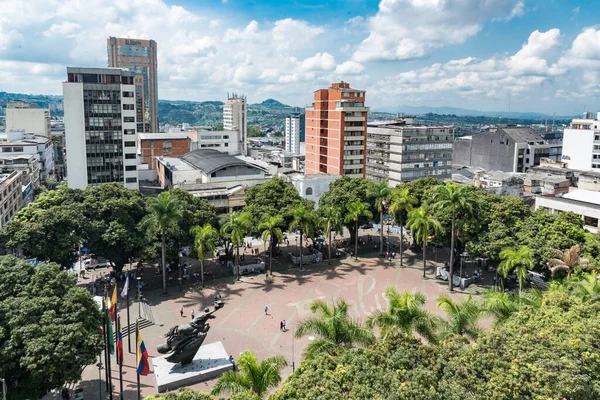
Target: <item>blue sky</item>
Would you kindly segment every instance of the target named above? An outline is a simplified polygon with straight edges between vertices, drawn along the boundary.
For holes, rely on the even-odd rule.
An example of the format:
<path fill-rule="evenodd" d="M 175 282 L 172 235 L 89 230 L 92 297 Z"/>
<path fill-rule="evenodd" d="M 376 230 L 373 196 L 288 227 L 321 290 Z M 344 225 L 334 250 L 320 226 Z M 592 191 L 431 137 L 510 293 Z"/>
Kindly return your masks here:
<path fill-rule="evenodd" d="M 600 1 L 536 0 L 383 0 L 379 1 L 339 0 L 242 1 L 106 0 L 66 1 L 62 0 L 0 0 L 0 91 L 60 94 L 67 66 L 106 66 L 105 38 L 109 36 L 148 38 L 157 40 L 159 48 L 159 97 L 163 99 L 204 100 L 224 100 L 227 92 L 245 92 L 252 103 L 272 98 L 300 107 L 311 102 L 313 91 L 340 80 L 348 81 L 355 87 L 367 90 L 367 103 L 371 108 L 390 107 L 402 111 L 400 105 L 450 106 L 486 110 L 507 110 L 510 97 L 512 111 L 533 111 L 567 115 L 600 108 L 600 29 L 596 15 Z"/>

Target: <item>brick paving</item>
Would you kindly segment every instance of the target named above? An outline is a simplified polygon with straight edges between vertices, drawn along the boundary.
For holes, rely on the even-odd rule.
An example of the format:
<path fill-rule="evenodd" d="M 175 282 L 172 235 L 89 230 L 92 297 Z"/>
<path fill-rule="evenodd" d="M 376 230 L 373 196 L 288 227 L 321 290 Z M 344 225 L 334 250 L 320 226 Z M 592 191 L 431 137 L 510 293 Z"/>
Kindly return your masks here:
<path fill-rule="evenodd" d="M 352 304 L 351 314 L 363 320 L 373 311 L 388 306 L 384 293 L 386 286 L 396 286 L 399 290 L 422 291 L 429 298 L 425 308 L 435 313 L 441 313 L 435 306 L 435 300 L 438 295 L 447 294 L 447 283 L 434 279 L 433 254 L 430 254 L 428 278 L 422 278 L 422 260 L 420 255 L 405 252 L 404 267 L 399 267 L 398 258 L 391 263 L 379 258 L 372 245 L 364 245 L 358 260 L 347 256 L 341 260 L 334 260 L 330 266 L 325 262 L 306 265 L 304 270 L 294 267 L 282 256 L 274 259 L 274 277 L 272 282 L 266 282 L 264 275 L 245 276 L 239 283 L 234 277 L 212 278 L 206 281 L 206 286 L 202 288 L 199 280 L 185 281 L 181 293 L 177 283 L 171 282 L 169 297 L 162 297 L 162 289 L 147 290 L 150 283 L 144 290 L 145 301 L 140 304 L 131 298 L 130 314 L 133 322 L 138 315 L 155 323 L 140 330 L 151 358 L 157 356 L 156 347 L 163 342 L 163 336 L 171 326 L 189 322 L 192 309 L 198 315 L 204 308 L 211 305 L 215 294 L 220 294 L 226 306 L 216 313 L 217 318 L 210 321 L 211 327 L 205 343 L 221 341 L 228 353 L 236 357 L 244 350 L 252 350 L 261 358 L 281 353 L 291 365 L 282 371 L 285 378 L 291 373 L 292 359 L 298 367 L 302 357 L 302 351 L 309 339 L 293 339 L 294 324 L 300 319 L 310 315 L 309 304 L 313 299 L 333 300 L 342 296 Z M 107 398 L 103 372 L 100 398 L 97 366 L 91 365 L 84 370 L 82 382 L 74 386 L 83 388 L 86 399 Z M 128 353 L 128 338 L 124 338 L 125 358 L 123 371 L 124 399 L 136 399 L 135 354 Z M 147 396 L 155 393 L 155 379 L 151 369 L 149 376 L 141 377 L 142 395 Z M 112 359 L 114 397 L 118 399 L 119 391 L 118 370 Z M 215 381 L 193 385 L 194 389 L 210 391 Z M 217 271 L 223 269 L 212 260 L 204 264 L 206 269 Z M 143 279 L 158 282 L 160 287 L 161 277 L 153 276 L 147 269 Z M 126 324 L 125 301 L 120 299 L 119 307 L 123 323 Z M 292 234 L 290 246 L 284 245 L 281 249 L 285 255 L 295 247 Z M 288 332 L 280 332 L 279 325 L 280 320 L 287 320 Z M 457 292 L 451 296 L 459 299 L 466 294 Z M 446 257 L 439 253 L 438 263 L 442 263 Z M 185 317 L 180 316 L 180 307 L 184 307 Z M 130 346 L 135 352 L 135 335 Z M 89 272 L 87 280 L 81 280 L 82 285 L 90 282 Z M 269 308 L 268 316 L 263 312 L 266 304 Z M 196 270 L 196 263 L 192 263 L 192 272 Z"/>

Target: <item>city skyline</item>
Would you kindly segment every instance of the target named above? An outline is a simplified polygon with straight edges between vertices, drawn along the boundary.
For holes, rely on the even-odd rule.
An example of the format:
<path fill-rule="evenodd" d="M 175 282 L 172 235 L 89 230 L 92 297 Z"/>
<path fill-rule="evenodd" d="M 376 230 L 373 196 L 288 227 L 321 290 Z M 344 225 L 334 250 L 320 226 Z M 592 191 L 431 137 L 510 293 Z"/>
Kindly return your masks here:
<path fill-rule="evenodd" d="M 304 106 L 310 103 L 314 91 L 335 81 L 349 81 L 370 93 L 368 105 L 373 109 L 402 105 L 460 107 L 487 111 L 524 111 L 566 115 L 597 109 L 600 78 L 600 31 L 593 20 L 593 4 L 580 4 L 574 1 L 548 2 L 529 0 L 490 0 L 483 6 L 474 0 L 459 2 L 391 0 L 356 2 L 327 1 L 322 4 L 311 0 L 277 7 L 270 2 L 248 4 L 234 0 L 201 4 L 190 1 L 140 1 L 133 3 L 102 2 L 81 4 L 33 1 L 25 4 L 11 0 L 3 2 L 3 14 L 0 18 L 0 65 L 5 73 L 0 78 L 0 90 L 19 93 L 60 94 L 66 66 L 101 67 L 106 65 L 106 37 L 113 36 L 157 40 L 160 98 L 174 100 L 223 100 L 228 91 L 244 92 L 252 104 L 271 98 L 296 106 Z"/>

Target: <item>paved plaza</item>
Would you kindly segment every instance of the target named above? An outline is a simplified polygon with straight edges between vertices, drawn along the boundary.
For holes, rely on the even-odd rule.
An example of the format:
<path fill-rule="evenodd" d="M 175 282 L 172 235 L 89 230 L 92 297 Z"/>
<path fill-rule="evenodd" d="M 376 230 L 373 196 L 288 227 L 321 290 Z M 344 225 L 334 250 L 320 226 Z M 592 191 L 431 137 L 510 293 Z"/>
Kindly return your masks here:
<path fill-rule="evenodd" d="M 235 277 L 211 278 L 203 289 L 199 281 L 185 282 L 181 293 L 177 284 L 170 284 L 170 296 L 162 297 L 160 288 L 144 291 L 145 300 L 140 304 L 131 296 L 130 315 L 132 324 L 139 315 L 144 322 L 141 333 L 151 358 L 159 355 L 155 349 L 164 340 L 164 335 L 170 327 L 190 321 L 192 310 L 197 315 L 206 307 L 211 307 L 215 295 L 219 294 L 226 305 L 216 312 L 216 318 L 210 321 L 210 328 L 205 344 L 221 341 L 228 353 L 236 358 L 244 350 L 253 350 L 260 359 L 277 354 L 283 355 L 289 361 L 289 366 L 283 370 L 283 378 L 287 377 L 292 371 L 292 363 L 298 366 L 302 358 L 302 351 L 311 338 L 294 339 L 293 335 L 294 327 L 298 320 L 310 315 L 309 304 L 314 298 L 329 301 L 342 297 L 350 303 L 352 316 L 365 320 L 370 313 L 377 309 L 387 308 L 387 300 L 384 295 L 386 286 L 395 286 L 400 290 L 421 291 L 429 298 L 425 308 L 440 315 L 434 301 L 438 295 L 447 294 L 447 283 L 434 278 L 434 260 L 430 258 L 427 279 L 422 277 L 422 260 L 420 256 L 405 251 L 404 266 L 400 268 L 398 258 L 391 263 L 382 259 L 372 247 L 365 245 L 358 260 L 347 256 L 328 265 L 327 261 L 306 265 L 303 270 L 293 266 L 282 256 L 274 259 L 273 282 L 266 282 L 264 274 L 245 276 L 238 282 Z M 124 339 L 125 359 L 123 370 L 124 399 L 136 399 L 135 346 L 135 335 L 131 335 L 131 353 L 128 352 L 128 337 Z M 93 364 L 84 370 L 82 382 L 74 387 L 83 387 L 86 399 L 106 398 L 106 386 L 104 382 L 104 371 L 101 371 L 102 383 L 98 382 L 98 368 Z M 142 396 L 155 394 L 155 378 L 151 369 L 150 375 L 141 378 Z M 112 363 L 114 397 L 119 393 L 118 367 L 114 365 L 114 355 Z M 125 326 L 127 319 L 124 300 L 119 299 L 119 313 Z M 191 387 L 209 392 L 215 381 L 208 381 Z M 280 331 L 281 320 L 286 320 L 288 331 Z M 215 263 L 208 262 L 207 268 L 221 268 Z M 459 299 L 466 295 L 457 291 L 453 296 Z M 268 315 L 264 311 L 264 306 L 268 306 Z M 184 316 L 179 315 L 183 306 Z"/>

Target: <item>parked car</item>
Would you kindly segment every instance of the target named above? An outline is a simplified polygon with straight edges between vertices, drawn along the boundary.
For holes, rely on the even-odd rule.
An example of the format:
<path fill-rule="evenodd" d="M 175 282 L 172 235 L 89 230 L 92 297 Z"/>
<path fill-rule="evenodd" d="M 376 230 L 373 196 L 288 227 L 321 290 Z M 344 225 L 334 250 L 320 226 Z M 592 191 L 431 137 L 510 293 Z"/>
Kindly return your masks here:
<path fill-rule="evenodd" d="M 102 257 L 98 257 L 92 256 L 92 257 L 86 260 L 84 260 L 84 266 L 86 270 L 100 268 L 108 266 L 108 260 Z"/>
<path fill-rule="evenodd" d="M 371 229 L 373 228 L 373 224 L 372 223 L 368 223 L 366 224 L 365 224 L 361 226 L 360 225 L 360 229 Z"/>

